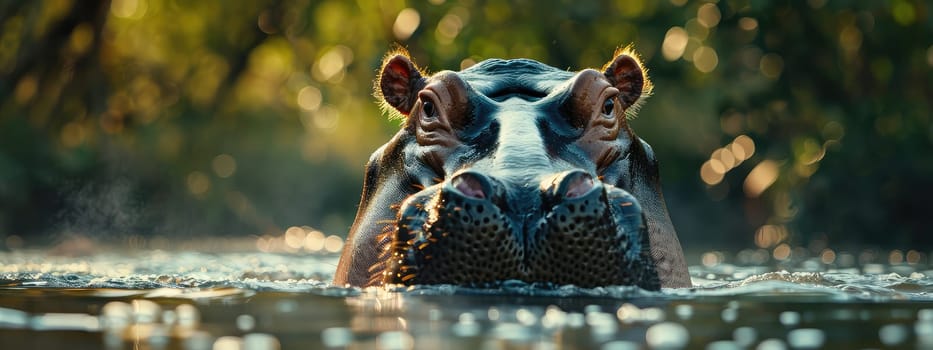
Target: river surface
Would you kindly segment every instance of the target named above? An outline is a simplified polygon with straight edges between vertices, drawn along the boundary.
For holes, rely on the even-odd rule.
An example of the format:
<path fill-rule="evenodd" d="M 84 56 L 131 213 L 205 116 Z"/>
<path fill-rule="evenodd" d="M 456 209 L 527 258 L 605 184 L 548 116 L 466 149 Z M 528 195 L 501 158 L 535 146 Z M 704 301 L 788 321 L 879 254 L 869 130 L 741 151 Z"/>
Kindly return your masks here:
<path fill-rule="evenodd" d="M 531 286 L 517 281 L 507 282 L 497 289 L 477 289 L 449 286 L 425 286 L 413 288 L 344 288 L 329 284 L 339 256 L 334 253 L 249 251 L 232 253 L 186 250 L 132 249 L 95 250 L 75 256 L 48 249 L 0 252 L 0 348 L 7 349 L 574 349 L 696 348 L 701 349 L 846 349 L 879 348 L 933 349 L 933 269 L 924 261 L 898 261 L 870 262 L 860 255 L 842 253 L 827 260 L 826 255 L 775 262 L 764 250 L 746 250 L 733 255 L 717 252 L 698 253 L 691 259 L 694 288 L 650 292 L 624 286 L 593 288 Z"/>

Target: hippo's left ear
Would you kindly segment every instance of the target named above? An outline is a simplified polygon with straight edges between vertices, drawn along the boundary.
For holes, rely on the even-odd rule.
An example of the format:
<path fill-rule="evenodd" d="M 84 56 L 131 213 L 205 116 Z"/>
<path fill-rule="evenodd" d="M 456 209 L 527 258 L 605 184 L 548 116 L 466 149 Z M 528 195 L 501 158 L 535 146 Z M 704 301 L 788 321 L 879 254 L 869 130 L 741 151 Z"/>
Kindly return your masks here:
<path fill-rule="evenodd" d="M 617 51 L 614 59 L 606 64 L 603 69 L 604 74 L 611 84 L 620 91 L 619 97 L 626 110 L 626 114 L 631 117 L 638 108 L 643 100 L 651 94 L 653 87 L 647 75 L 647 71 L 643 66 L 637 54 L 629 48 L 624 48 Z"/>
<path fill-rule="evenodd" d="M 425 79 L 418 68 L 409 58 L 405 53 L 398 53 L 387 57 L 383 63 L 380 76 L 377 82 L 377 97 L 379 97 L 387 104 L 393 107 L 402 114 L 407 116 L 411 111 L 417 100 L 417 94 L 425 85 Z"/>

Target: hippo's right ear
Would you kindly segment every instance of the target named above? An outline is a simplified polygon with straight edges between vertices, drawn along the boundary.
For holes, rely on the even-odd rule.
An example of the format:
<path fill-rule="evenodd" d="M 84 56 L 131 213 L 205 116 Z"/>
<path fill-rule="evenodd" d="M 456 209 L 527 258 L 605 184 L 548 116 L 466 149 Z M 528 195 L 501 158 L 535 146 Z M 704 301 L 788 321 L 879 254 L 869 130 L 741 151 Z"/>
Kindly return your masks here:
<path fill-rule="evenodd" d="M 376 84 L 377 88 L 376 95 L 386 104 L 391 106 L 402 114 L 407 116 L 411 111 L 417 100 L 417 95 L 420 90 L 424 88 L 426 81 L 418 67 L 404 54 L 399 53 L 393 55 L 387 56 L 382 65 L 380 77 Z"/>
<path fill-rule="evenodd" d="M 653 85 L 647 75 L 647 70 L 644 66 L 639 56 L 634 50 L 632 46 L 617 49 L 613 60 L 607 63 L 603 68 L 604 74 L 611 84 L 619 90 L 619 97 L 624 107 L 626 116 L 630 119 L 634 117 L 644 100 L 651 95 L 653 89 Z"/>

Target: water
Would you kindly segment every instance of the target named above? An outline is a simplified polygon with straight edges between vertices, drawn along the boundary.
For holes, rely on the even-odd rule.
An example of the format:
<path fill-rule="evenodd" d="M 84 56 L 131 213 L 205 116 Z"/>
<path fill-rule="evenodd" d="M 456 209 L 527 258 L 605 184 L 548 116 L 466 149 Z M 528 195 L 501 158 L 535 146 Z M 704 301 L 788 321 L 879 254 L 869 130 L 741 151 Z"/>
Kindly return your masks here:
<path fill-rule="evenodd" d="M 783 261 L 755 260 L 755 251 L 744 251 L 727 260 L 722 252 L 707 253 L 690 260 L 703 263 L 690 267 L 696 288 L 650 292 L 623 286 L 587 289 L 572 287 L 548 288 L 509 281 L 494 291 L 441 285 L 406 288 L 343 288 L 329 285 L 338 255 L 327 253 L 249 251 L 236 253 L 218 252 L 107 249 L 80 256 L 63 256 L 52 250 L 24 250 L 0 253 L 0 342 L 2 348 L 175 349 L 343 349 L 582 349 L 697 348 L 702 349 L 933 348 L 933 276 L 933 270 L 923 262 L 882 263 L 851 259 L 821 261 L 810 258 Z"/>

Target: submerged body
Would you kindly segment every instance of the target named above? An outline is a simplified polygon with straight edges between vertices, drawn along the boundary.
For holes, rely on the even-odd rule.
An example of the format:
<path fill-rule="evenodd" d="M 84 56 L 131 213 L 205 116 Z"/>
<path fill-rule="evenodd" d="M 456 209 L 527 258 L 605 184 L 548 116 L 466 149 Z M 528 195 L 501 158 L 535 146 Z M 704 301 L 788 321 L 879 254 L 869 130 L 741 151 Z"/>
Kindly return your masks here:
<path fill-rule="evenodd" d="M 405 117 L 405 126 L 370 158 L 360 207 L 335 275 L 334 284 L 364 286 L 388 283 L 486 285 L 508 280 L 577 286 L 636 285 L 648 289 L 691 285 L 681 248 L 662 197 L 656 160 L 648 144 L 637 137 L 626 122 L 652 88 L 640 62 L 628 51 L 620 51 L 602 72 L 590 69 L 577 72 L 566 72 L 531 60 L 487 60 L 460 72 L 443 71 L 427 77 L 403 54 L 387 57 L 376 91 L 386 105 Z"/>

